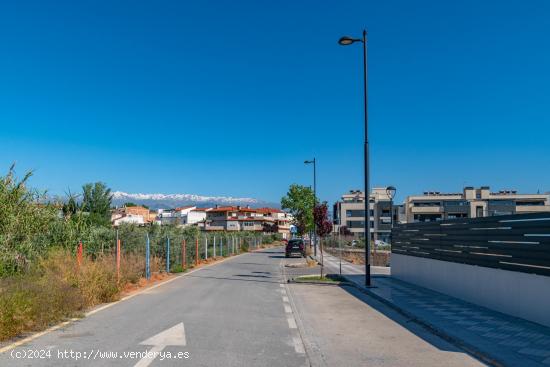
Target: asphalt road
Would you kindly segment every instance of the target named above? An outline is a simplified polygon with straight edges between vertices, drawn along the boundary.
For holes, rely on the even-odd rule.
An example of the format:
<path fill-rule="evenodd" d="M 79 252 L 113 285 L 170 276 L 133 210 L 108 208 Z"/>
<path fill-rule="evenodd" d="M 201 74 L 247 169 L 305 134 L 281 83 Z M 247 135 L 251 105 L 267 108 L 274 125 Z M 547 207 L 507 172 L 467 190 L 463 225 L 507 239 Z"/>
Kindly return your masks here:
<path fill-rule="evenodd" d="M 191 366 L 302 366 L 307 364 L 302 342 L 284 292 L 285 287 L 281 275 L 281 265 L 284 255 L 279 248 L 262 252 L 250 253 L 228 259 L 222 263 L 203 268 L 104 309 L 0 355 L 0 366 Z M 157 352 L 157 356 L 136 354 L 151 350 Z"/>

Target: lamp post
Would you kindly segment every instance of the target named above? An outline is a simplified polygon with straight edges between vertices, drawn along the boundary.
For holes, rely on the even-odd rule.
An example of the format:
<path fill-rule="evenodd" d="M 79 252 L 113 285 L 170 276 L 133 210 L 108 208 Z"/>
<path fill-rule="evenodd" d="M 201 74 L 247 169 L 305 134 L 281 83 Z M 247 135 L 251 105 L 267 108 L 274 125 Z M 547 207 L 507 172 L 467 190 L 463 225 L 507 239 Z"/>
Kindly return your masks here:
<path fill-rule="evenodd" d="M 393 186 L 388 186 L 386 189 L 386 193 L 388 196 L 390 200 L 390 238 L 389 236 L 390 241 L 390 245 L 392 245 L 392 239 L 393 219 L 393 199 L 395 196 L 397 189 Z"/>
<path fill-rule="evenodd" d="M 354 38 L 347 36 L 341 37 L 338 42 L 341 46 L 347 46 L 357 42 L 362 42 L 363 46 L 363 75 L 364 97 L 364 172 L 365 204 L 364 208 L 365 212 L 365 221 L 364 225 L 365 239 L 365 286 L 371 286 L 370 260 L 369 262 L 371 236 L 370 235 L 370 209 L 369 166 L 368 126 L 368 103 L 367 72 L 367 31 L 363 29 L 362 38 Z"/>
<path fill-rule="evenodd" d="M 316 197 L 316 158 L 313 158 L 313 160 L 308 160 L 304 161 L 304 164 L 313 164 L 313 181 L 314 201 L 313 214 L 315 213 Z M 313 238 L 314 256 L 318 255 L 317 254 L 316 245 L 316 228 L 315 219 L 314 222 L 314 229 Z"/>

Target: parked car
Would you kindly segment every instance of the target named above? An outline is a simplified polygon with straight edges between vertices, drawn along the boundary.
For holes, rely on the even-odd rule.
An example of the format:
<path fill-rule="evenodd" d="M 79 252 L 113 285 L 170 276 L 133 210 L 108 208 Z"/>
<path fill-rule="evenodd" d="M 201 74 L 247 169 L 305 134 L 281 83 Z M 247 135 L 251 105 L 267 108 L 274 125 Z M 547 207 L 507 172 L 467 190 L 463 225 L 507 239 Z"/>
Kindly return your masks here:
<path fill-rule="evenodd" d="M 285 253 L 285 257 L 288 258 L 292 256 L 294 254 L 298 254 L 303 257 L 306 257 L 305 248 L 303 240 L 299 239 L 291 239 L 286 246 Z"/>

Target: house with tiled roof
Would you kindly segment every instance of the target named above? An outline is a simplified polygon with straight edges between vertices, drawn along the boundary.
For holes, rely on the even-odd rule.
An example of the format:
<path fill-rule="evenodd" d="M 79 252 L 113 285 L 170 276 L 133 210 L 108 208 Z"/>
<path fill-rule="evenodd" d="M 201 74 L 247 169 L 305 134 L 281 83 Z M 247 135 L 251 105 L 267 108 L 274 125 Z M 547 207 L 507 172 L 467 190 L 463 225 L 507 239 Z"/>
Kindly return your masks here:
<path fill-rule="evenodd" d="M 278 232 L 283 234 L 283 237 L 287 237 L 290 232 L 290 219 L 287 213 L 275 208 L 255 208 L 236 206 L 224 206 L 210 209 L 206 213 L 206 220 L 204 230 L 209 231 L 244 231 L 267 232 Z"/>

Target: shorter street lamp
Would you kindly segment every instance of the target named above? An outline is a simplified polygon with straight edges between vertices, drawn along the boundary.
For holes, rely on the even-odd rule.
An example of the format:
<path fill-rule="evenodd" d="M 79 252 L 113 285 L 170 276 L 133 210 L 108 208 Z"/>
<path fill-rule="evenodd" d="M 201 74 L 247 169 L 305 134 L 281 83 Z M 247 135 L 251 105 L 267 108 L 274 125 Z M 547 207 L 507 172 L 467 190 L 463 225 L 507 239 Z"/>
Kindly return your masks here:
<path fill-rule="evenodd" d="M 313 158 L 313 160 L 306 160 L 305 159 L 304 164 L 313 164 L 313 181 L 314 201 L 313 214 L 315 213 L 316 197 L 316 158 Z M 316 235 L 316 228 L 315 219 L 314 222 L 314 229 L 313 238 L 314 256 L 318 255 L 317 254 L 316 241 L 317 240 Z M 311 238 L 310 240 L 310 248 L 311 246 Z"/>
<path fill-rule="evenodd" d="M 393 186 L 388 186 L 386 189 L 386 193 L 390 200 L 390 246 L 392 243 L 392 238 L 393 220 L 393 199 L 395 196 L 397 189 Z"/>

